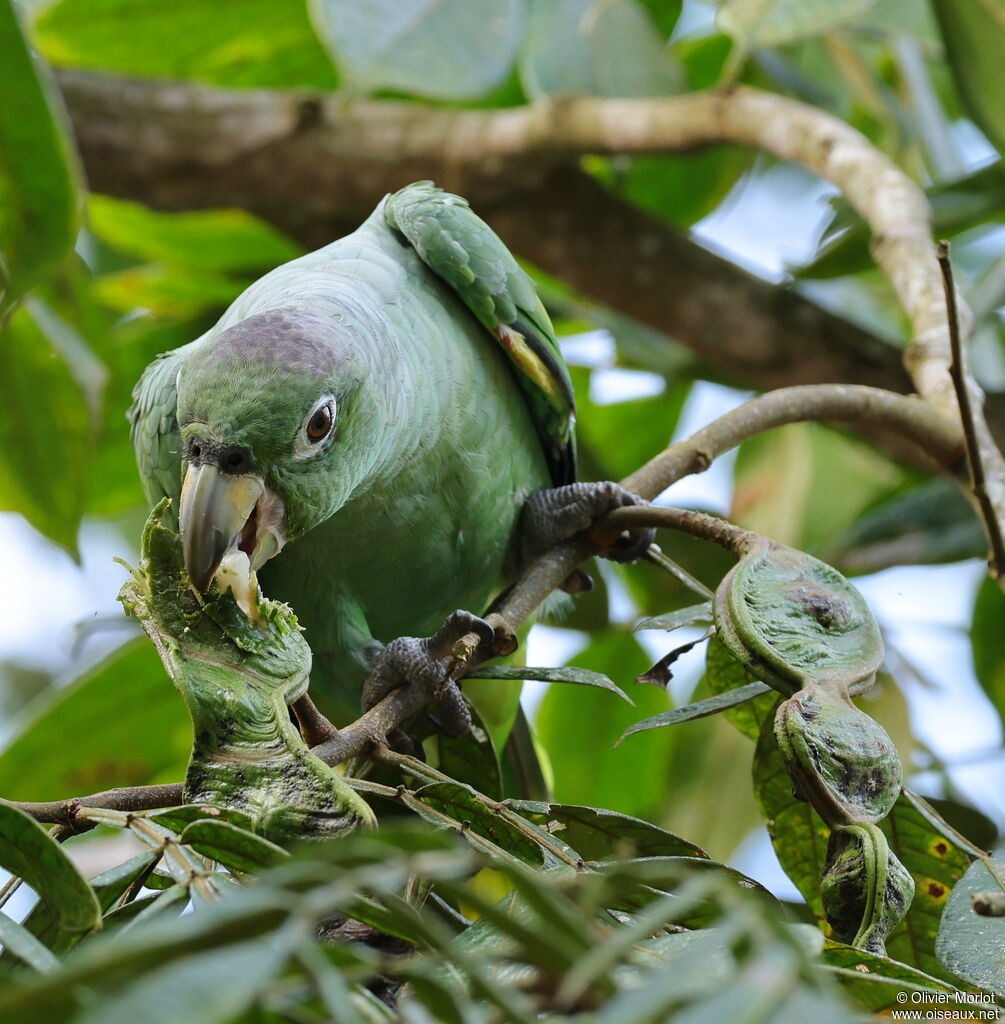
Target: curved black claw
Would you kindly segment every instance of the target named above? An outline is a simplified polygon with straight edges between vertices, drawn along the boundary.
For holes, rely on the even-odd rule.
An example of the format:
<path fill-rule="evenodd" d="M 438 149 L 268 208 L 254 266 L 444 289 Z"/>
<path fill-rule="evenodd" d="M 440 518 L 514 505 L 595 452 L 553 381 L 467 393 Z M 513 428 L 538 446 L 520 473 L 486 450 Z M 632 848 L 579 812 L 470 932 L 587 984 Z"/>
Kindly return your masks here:
<path fill-rule="evenodd" d="M 427 702 L 434 702 L 437 720 L 442 730 L 450 735 L 463 735 L 471 728 L 471 718 L 466 703 L 458 685 L 451 674 L 457 663 L 458 653 L 453 649 L 468 636 L 477 641 L 472 647 L 491 642 L 495 636 L 493 627 L 483 619 L 467 611 L 459 610 L 451 614 L 440 629 L 429 638 L 399 637 L 388 644 L 381 653 L 364 685 L 361 700 L 363 712 L 368 711 L 394 689 L 406 685 L 418 687 Z"/>
<path fill-rule="evenodd" d="M 588 528 L 597 520 L 616 508 L 647 503 L 611 480 L 596 482 L 582 482 L 533 493 L 525 502 L 521 523 L 521 553 L 525 561 L 529 561 L 561 542 Z M 614 547 L 603 553 L 603 557 L 622 563 L 633 562 L 642 556 L 655 538 L 655 529 L 639 528 L 625 532 Z"/>

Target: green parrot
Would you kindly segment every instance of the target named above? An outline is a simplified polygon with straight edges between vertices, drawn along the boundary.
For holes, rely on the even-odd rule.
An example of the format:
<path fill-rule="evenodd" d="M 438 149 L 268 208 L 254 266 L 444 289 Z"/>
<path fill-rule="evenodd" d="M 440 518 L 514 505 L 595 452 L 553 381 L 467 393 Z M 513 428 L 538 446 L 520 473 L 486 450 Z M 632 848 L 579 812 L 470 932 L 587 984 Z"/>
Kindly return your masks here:
<path fill-rule="evenodd" d="M 130 412 L 134 447 L 149 502 L 177 497 L 185 565 L 196 588 L 230 587 L 251 615 L 258 580 L 268 596 L 288 602 L 296 611 L 314 652 L 311 694 L 334 719 L 349 721 L 396 686 L 412 683 L 443 694 L 444 663 L 435 656 L 445 633 L 493 636 L 486 621 L 462 609 L 481 609 L 534 553 L 584 528 L 608 509 L 638 500 L 616 485 L 575 483 L 574 404 L 571 383 L 550 321 L 532 282 L 492 230 L 460 199 L 422 181 L 389 195 L 355 233 L 267 273 L 237 298 L 215 326 L 198 339 L 155 360 L 141 376 Z M 645 531 L 623 538 L 620 559 L 637 558 L 652 536 Z M 460 696 L 449 687 L 451 711 L 465 728 Z M 441 626 L 438 646 L 424 638 Z"/>

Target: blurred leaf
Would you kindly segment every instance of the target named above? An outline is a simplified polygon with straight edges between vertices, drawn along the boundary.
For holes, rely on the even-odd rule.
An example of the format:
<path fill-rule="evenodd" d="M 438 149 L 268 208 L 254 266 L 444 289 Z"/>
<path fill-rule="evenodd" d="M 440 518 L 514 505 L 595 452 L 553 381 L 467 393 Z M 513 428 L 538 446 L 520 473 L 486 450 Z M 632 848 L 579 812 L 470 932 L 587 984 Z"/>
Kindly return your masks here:
<path fill-rule="evenodd" d="M 730 518 L 742 526 L 811 553 L 819 552 L 833 537 L 851 525 L 868 505 L 897 488 L 904 480 L 904 471 L 863 443 L 818 424 L 798 423 L 755 437 L 741 446 L 736 465 L 736 482 Z"/>
<path fill-rule="evenodd" d="M 717 23 L 719 28 L 730 36 L 746 51 L 759 48 L 773 47 L 820 35 L 834 28 L 857 21 L 875 4 L 877 0 L 720 0 L 717 11 Z"/>
<path fill-rule="evenodd" d="M 1001 718 L 1005 723 L 1005 630 L 1001 627 L 1005 619 L 1005 596 L 997 582 L 988 578 L 982 581 L 978 590 L 974 607 L 970 635 L 975 673 L 980 684 Z"/>
<path fill-rule="evenodd" d="M 643 818 L 657 814 L 665 799 L 667 770 L 674 740 L 670 731 L 653 732 L 615 750 L 612 745 L 640 715 L 653 714 L 666 709 L 667 697 L 662 691 L 647 686 L 632 691 L 638 709 L 611 700 L 609 695 L 593 688 L 551 687 L 544 697 L 536 721 L 537 733 L 553 764 L 555 797 L 562 802 L 604 807 Z M 611 631 L 598 637 L 572 662 L 621 679 L 633 678 L 648 667 L 647 659 L 632 634 Z M 570 735 L 570 723 L 575 723 L 574 737 Z"/>
<path fill-rule="evenodd" d="M 122 647 L 70 686 L 62 690 L 23 727 L 0 756 L 0 793 L 12 800 L 61 799 L 119 785 L 138 785 L 182 777 L 191 748 L 191 724 L 182 700 L 166 676 L 152 645 L 144 637 Z"/>
<path fill-rule="evenodd" d="M 716 635 L 710 638 L 706 653 L 706 682 L 713 694 L 738 695 L 738 691 L 755 683 L 755 677 L 729 653 Z M 746 702 L 726 709 L 723 715 L 743 734 L 756 741 L 766 720 L 772 719 L 777 699 L 766 684 L 760 683 L 758 693 Z"/>
<path fill-rule="evenodd" d="M 572 666 L 540 667 L 497 665 L 475 667 L 468 675 L 472 679 L 528 680 L 596 687 L 613 693 L 634 707 L 634 702 L 625 692 L 610 679 L 601 673 L 587 669 Z"/>
<path fill-rule="evenodd" d="M 62 0 L 42 10 L 36 22 L 34 36 L 43 53 L 53 64 L 121 72 L 127 74 L 194 79 L 217 85 L 237 87 L 304 86 L 331 90 L 337 83 L 337 75 L 316 36 L 302 0 L 224 0 L 209 6 L 199 0 L 176 0 L 168 6 L 156 0 Z"/>
<path fill-rule="evenodd" d="M 983 223 L 1001 221 L 1005 216 L 1005 165 L 1000 161 L 996 161 L 954 181 L 939 183 L 925 190 L 932 212 L 933 233 L 937 236 L 951 236 Z M 837 277 L 870 269 L 875 265 L 869 250 L 869 232 L 861 218 L 851 210 L 846 201 L 839 197 L 832 200 L 836 214 L 814 258 L 796 270 L 797 277 L 819 279 Z"/>
<path fill-rule="evenodd" d="M 310 0 L 311 13 L 320 34 L 331 50 L 348 89 L 365 94 L 389 89 L 433 99 L 461 100 L 478 98 L 503 81 L 511 68 L 523 29 L 523 0 L 372 0 L 364 5 L 355 0 Z"/>
<path fill-rule="evenodd" d="M 660 33 L 641 6 L 633 0 L 620 0 L 614 3 L 598 3 L 593 0 L 531 0 L 529 24 L 520 59 L 520 72 L 525 91 L 532 100 L 560 93 L 578 93 L 610 97 L 659 96 L 673 94 L 682 88 L 683 75 Z"/>
<path fill-rule="evenodd" d="M 88 931 L 99 923 L 100 909 L 94 893 L 64 851 L 34 819 L 11 804 L 0 802 L 0 865 L 13 875 L 21 878 L 35 891 L 64 930 L 74 932 Z"/>
<path fill-rule="evenodd" d="M 887 499 L 881 499 L 845 530 L 832 538 L 826 550 L 827 559 L 842 571 L 866 572 L 903 564 L 941 564 L 987 554 L 987 543 L 983 528 L 974 510 L 956 482 L 935 477 Z"/>
<path fill-rule="evenodd" d="M 288 859 L 289 855 L 284 849 L 265 839 L 228 822 L 205 817 L 188 825 L 179 838 L 182 843 L 233 871 L 256 874 L 262 870 Z"/>
<path fill-rule="evenodd" d="M 282 969 L 292 952 L 290 931 L 262 939 L 256 939 L 180 960 L 145 974 L 115 993 L 104 993 L 93 1008 L 74 1018 L 79 1024 L 165 1024 L 212 1024 L 237 1017 L 255 1001 Z"/>
<path fill-rule="evenodd" d="M 0 5 L 0 94 L 4 98 L 0 105 L 0 315 L 31 287 L 43 279 L 71 251 L 78 230 L 80 173 L 65 125 L 65 118 L 56 93 L 33 58 L 22 33 L 13 0 L 1 0 Z"/>
<path fill-rule="evenodd" d="M 142 310 L 148 310 L 159 316 L 185 320 L 206 311 L 220 310 L 230 304 L 251 282 L 233 278 L 210 271 L 167 264 L 147 264 L 103 275 L 95 279 L 94 290 L 96 297 L 110 308 L 126 313 Z"/>
<path fill-rule="evenodd" d="M 636 205 L 680 228 L 688 228 L 715 210 L 731 191 L 745 172 L 753 165 L 755 154 L 753 150 L 730 146 L 715 147 L 680 156 L 642 156 L 632 160 L 620 185 L 619 194 Z"/>
<path fill-rule="evenodd" d="M 689 383 L 674 384 L 662 394 L 629 401 L 598 405 L 587 396 L 577 403 L 580 419 L 577 423 L 577 433 L 581 445 L 597 463 L 599 478 L 617 480 L 633 472 L 668 445 L 689 390 Z"/>
<path fill-rule="evenodd" d="M 998 99 L 1005 85 L 1005 68 L 1002 63 L 1002 54 L 1005 50 L 1005 0 L 933 0 L 933 7 L 939 23 L 953 76 L 971 117 L 1000 152 L 1005 151 L 1005 114 Z"/>
<path fill-rule="evenodd" d="M 936 952 L 941 963 L 954 974 L 970 984 L 986 989 L 1001 998 L 1005 998 L 1005 918 L 976 915 L 971 904 L 971 895 L 983 891 L 1001 891 L 999 880 L 994 878 L 983 861 L 976 861 L 969 868 L 953 889 L 946 903 L 936 944 Z M 998 861 L 995 865 L 1000 877 L 1005 870 L 1005 861 Z"/>
<path fill-rule="evenodd" d="M 17 308 L 0 335 L 0 392 L 5 414 L 0 420 L 0 507 L 20 512 L 35 528 L 77 557 L 76 536 L 83 511 L 93 444 L 93 425 L 87 402 L 63 347 L 64 338 L 52 330 L 54 324 L 37 300 Z"/>
<path fill-rule="evenodd" d="M 5 952 L 35 971 L 42 972 L 58 969 L 59 961 L 36 937 L 23 927 L 4 914 L 0 913 L 0 942 Z"/>
<path fill-rule="evenodd" d="M 176 918 L 184 912 L 190 901 L 190 894 L 188 885 L 175 883 L 172 879 L 168 885 L 162 886 L 160 891 L 136 899 L 107 913 L 103 923 L 105 929 L 122 928 L 126 926 L 136 927 L 155 918 Z"/>
<path fill-rule="evenodd" d="M 565 804 L 510 800 L 507 805 L 558 837 L 585 860 L 595 861 L 663 856 L 708 857 L 705 851 L 679 836 L 641 819 L 599 808 Z"/>
<path fill-rule="evenodd" d="M 267 270 L 301 256 L 304 251 L 272 226 L 242 209 L 230 209 L 163 213 L 134 202 L 92 194 L 87 205 L 90 230 L 104 242 L 144 262 L 162 262 L 178 264 L 191 269 L 225 272 L 250 272 Z"/>

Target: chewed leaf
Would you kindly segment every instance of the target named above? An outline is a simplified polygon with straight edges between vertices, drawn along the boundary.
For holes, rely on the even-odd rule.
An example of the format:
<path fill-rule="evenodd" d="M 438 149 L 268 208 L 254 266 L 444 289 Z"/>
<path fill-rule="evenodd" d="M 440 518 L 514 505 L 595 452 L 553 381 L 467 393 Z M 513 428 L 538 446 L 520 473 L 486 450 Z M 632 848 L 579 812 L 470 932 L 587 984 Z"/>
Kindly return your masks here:
<path fill-rule="evenodd" d="M 755 675 L 788 697 L 810 684 L 845 688 L 854 694 L 868 688 L 883 659 L 883 643 L 879 628 L 864 598 L 840 573 L 820 560 L 763 538 L 761 543 L 750 549 L 719 585 L 714 604 L 714 616 L 719 637 L 731 654 Z"/>
<path fill-rule="evenodd" d="M 550 682 L 590 686 L 608 690 L 634 706 L 634 701 L 608 677 L 601 673 L 575 666 L 544 667 L 511 666 L 494 665 L 490 666 L 478 666 L 467 673 L 467 678 Z"/>
<path fill-rule="evenodd" d="M 636 723 L 627 729 L 615 745 L 619 745 L 627 737 L 636 733 L 678 724 L 683 722 L 716 714 L 749 701 L 760 695 L 770 691 L 770 687 L 763 683 L 754 682 L 730 691 L 671 710 Z"/>
<path fill-rule="evenodd" d="M 682 656 L 691 650 L 696 646 L 709 638 L 711 631 L 709 631 L 699 637 L 672 650 L 648 670 L 635 678 L 637 683 L 655 685 L 665 688 L 673 677 L 670 667 Z"/>

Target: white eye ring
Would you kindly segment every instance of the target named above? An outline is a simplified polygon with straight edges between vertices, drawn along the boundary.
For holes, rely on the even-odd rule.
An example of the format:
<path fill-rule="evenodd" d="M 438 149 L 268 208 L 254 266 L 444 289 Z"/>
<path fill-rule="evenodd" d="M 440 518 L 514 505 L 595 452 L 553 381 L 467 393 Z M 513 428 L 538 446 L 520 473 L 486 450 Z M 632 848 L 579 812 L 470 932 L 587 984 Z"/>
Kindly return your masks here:
<path fill-rule="evenodd" d="M 296 460 L 304 460 L 314 456 L 326 447 L 333 435 L 337 408 L 336 396 L 328 394 L 321 396 L 308 413 L 294 440 L 292 457 Z M 322 411 L 327 412 L 328 429 L 316 436 L 312 436 L 312 430 L 316 430 L 315 419 Z"/>

